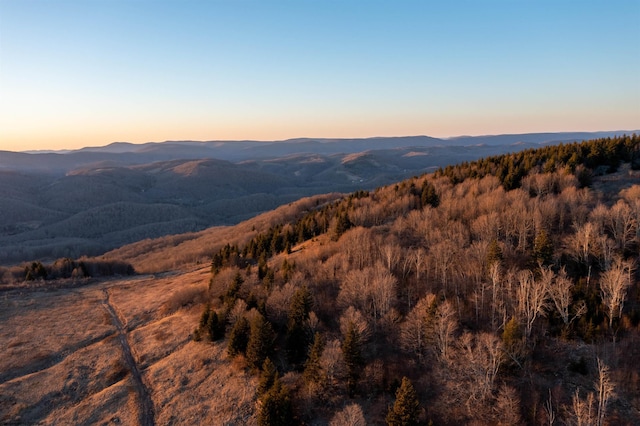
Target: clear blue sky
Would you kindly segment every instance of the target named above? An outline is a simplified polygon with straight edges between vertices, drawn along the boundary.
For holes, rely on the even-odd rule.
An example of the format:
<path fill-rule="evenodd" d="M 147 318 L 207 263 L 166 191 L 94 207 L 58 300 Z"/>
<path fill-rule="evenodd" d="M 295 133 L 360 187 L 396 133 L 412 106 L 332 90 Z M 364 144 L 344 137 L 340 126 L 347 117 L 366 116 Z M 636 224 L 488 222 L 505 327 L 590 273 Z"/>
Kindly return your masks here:
<path fill-rule="evenodd" d="M 552 0 L 456 1 L 297 0 L 285 1 L 39 0 L 0 0 L 0 150 L 57 149 L 102 145 L 117 141 L 248 139 L 269 140 L 302 137 L 358 137 L 404 135 L 445 136 L 556 131 L 640 129 L 640 1 L 574 1 Z"/>

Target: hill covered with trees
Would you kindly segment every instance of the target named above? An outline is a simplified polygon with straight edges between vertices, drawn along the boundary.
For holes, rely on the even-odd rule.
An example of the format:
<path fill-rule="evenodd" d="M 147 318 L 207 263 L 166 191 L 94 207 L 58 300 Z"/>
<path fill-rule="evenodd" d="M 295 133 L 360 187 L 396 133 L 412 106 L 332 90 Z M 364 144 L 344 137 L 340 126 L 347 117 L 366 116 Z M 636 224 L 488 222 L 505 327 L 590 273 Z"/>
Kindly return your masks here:
<path fill-rule="evenodd" d="M 0 373 L 0 420 L 8 423 L 121 422 L 258 424 L 262 425 L 503 424 L 632 425 L 640 423 L 640 345 L 640 299 L 638 265 L 640 246 L 640 172 L 638 168 L 639 139 L 636 135 L 553 146 L 468 162 L 373 190 L 307 197 L 236 225 L 144 241 L 119 249 L 99 258 L 62 259 L 0 269 L 2 298 L 0 343 L 8 349 Z"/>
<path fill-rule="evenodd" d="M 300 210 L 291 220 L 254 230 L 251 238 L 228 243 L 212 254 L 211 277 L 207 301 L 193 335 L 198 344 L 222 346 L 235 368 L 251 371 L 258 377 L 256 420 L 259 425 L 293 424 L 372 424 L 638 424 L 640 420 L 640 345 L 640 296 L 637 273 L 640 250 L 640 137 L 634 135 L 546 147 L 464 163 L 372 191 L 362 191 Z"/>
<path fill-rule="evenodd" d="M 146 143 L 141 145 L 122 143 L 65 152 L 0 152 L 0 195 L 4 202 L 0 204 L 0 265 L 13 265 L 20 262 L 37 260 L 49 262 L 61 257 L 97 256 L 122 246 L 146 239 L 201 231 L 213 226 L 233 225 L 301 198 L 334 191 L 346 193 L 386 185 L 451 164 L 567 140 L 582 140 L 595 137 L 621 135 L 616 132 L 504 135 L 489 137 L 473 137 L 448 140 L 423 136 L 409 137 L 329 140 L 323 139 L 303 139 L 274 142 L 231 141 Z"/>

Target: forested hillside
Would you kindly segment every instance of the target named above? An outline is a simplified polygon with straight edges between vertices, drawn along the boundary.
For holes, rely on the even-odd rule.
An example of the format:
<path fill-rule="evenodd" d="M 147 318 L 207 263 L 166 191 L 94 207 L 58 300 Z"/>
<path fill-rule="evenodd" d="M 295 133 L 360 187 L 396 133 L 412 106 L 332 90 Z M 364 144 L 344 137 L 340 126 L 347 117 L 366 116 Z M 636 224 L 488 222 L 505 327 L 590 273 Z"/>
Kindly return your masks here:
<path fill-rule="evenodd" d="M 563 141 L 623 134 L 619 132 L 503 135 L 490 137 L 474 137 L 445 140 L 423 136 L 411 137 L 330 140 L 322 139 L 304 139 L 274 142 L 231 141 L 150 143 L 141 145 L 121 143 L 66 152 L 40 152 L 26 153 L 0 151 L 0 265 L 11 265 L 25 261 L 50 261 L 62 257 L 97 256 L 122 246 L 143 240 L 204 230 L 213 226 L 233 225 L 303 197 L 335 191 L 346 193 L 391 184 L 406 178 L 432 171 L 441 166 Z"/>
<path fill-rule="evenodd" d="M 255 231 L 255 237 L 242 245 L 228 244 L 213 254 L 209 297 L 193 336 L 200 344 L 222 346 L 237 369 L 247 369 L 259 377 L 255 418 L 259 425 L 300 424 L 534 424 L 640 424 L 640 289 L 638 277 L 640 237 L 640 138 L 635 135 L 555 146 L 492 157 L 447 168 L 372 191 L 360 191 L 342 199 L 311 207 L 291 221 Z"/>

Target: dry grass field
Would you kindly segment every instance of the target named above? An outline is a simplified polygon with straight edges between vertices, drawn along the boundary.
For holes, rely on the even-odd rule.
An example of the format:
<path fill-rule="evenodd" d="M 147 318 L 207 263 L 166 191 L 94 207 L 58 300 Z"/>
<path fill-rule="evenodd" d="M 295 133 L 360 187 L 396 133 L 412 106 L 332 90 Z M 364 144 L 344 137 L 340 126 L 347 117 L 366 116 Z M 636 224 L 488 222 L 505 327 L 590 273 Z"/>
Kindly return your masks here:
<path fill-rule="evenodd" d="M 0 295 L 0 347 L 4 348 L 4 356 L 0 358 L 0 424 L 255 424 L 255 403 L 253 389 L 255 379 L 226 363 L 226 346 L 191 342 L 191 332 L 198 319 L 209 280 L 209 268 L 192 271 L 90 282 L 83 286 L 34 287 L 5 290 Z"/>

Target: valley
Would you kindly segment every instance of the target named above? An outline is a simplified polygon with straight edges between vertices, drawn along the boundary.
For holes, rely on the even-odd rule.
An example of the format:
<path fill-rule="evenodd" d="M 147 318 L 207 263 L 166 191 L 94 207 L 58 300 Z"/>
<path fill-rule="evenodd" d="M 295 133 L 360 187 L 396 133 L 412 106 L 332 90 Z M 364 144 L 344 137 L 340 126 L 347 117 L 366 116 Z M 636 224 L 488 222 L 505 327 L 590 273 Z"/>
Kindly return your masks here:
<path fill-rule="evenodd" d="M 590 137 L 615 135 L 622 132 L 554 133 L 457 138 L 449 140 L 426 137 L 372 138 L 368 139 L 300 139 L 278 142 L 230 141 L 214 142 L 170 142 L 135 145 L 123 143 L 65 152 L 40 152 L 24 153 L 0 151 L 0 266 L 38 259 L 46 262 L 65 257 L 96 256 L 130 243 L 170 235 L 202 231 L 212 226 L 232 225 L 303 197 L 332 192 L 348 193 L 359 190 L 370 190 L 431 171 L 443 166 L 562 141 L 580 140 Z"/>

